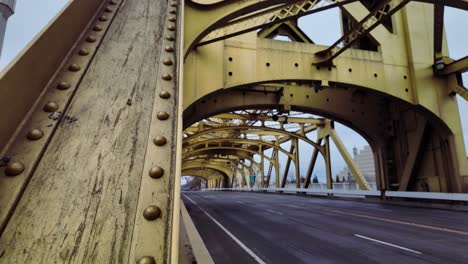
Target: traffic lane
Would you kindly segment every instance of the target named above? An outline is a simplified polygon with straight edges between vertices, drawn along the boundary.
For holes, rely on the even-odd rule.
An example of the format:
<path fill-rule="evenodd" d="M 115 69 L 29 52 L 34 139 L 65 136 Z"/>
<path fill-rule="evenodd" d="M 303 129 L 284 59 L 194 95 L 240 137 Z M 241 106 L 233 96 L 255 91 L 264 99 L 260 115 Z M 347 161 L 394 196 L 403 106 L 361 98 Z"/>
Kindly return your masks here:
<path fill-rule="evenodd" d="M 251 247 L 267 263 L 312 263 L 358 263 L 390 263 L 381 260 L 383 255 L 393 253 L 391 249 L 378 247 L 373 249 L 376 256 L 371 256 L 361 249 L 368 246 L 367 242 L 355 239 L 347 233 L 343 234 L 339 229 L 334 227 L 326 228 L 322 224 L 312 225 L 305 223 L 296 226 L 289 218 L 285 219 L 271 214 L 278 214 L 273 210 L 264 210 L 258 207 L 252 208 L 240 205 L 235 201 L 226 199 L 221 202 L 217 200 L 209 200 L 214 196 L 201 196 L 197 198 L 190 196 L 198 202 L 234 233 L 247 245 Z M 418 259 L 413 259 L 401 255 L 401 252 L 394 252 L 398 257 L 393 259 L 407 262 L 420 263 Z M 239 223 L 239 209 L 246 213 L 241 216 L 241 221 L 250 222 L 250 227 L 242 223 L 236 227 L 233 223 Z M 216 210 L 223 207 L 224 210 L 220 216 Z M 257 227 L 249 228 L 256 223 Z M 208 207 L 214 208 L 212 212 Z M 252 214 L 249 212 L 257 212 Z"/>
<path fill-rule="evenodd" d="M 182 198 L 186 208 L 205 244 L 206 245 L 215 264 L 232 263 L 237 263 L 256 264 L 257 262 L 253 259 L 226 234 L 217 226 L 211 220 L 203 211 L 190 201 L 182 194 Z"/>
<path fill-rule="evenodd" d="M 434 229 L 433 226 L 420 225 L 417 221 L 406 222 L 402 221 L 395 222 L 388 218 L 384 217 L 373 217 L 369 218 L 369 214 L 354 213 L 351 207 L 347 206 L 347 211 L 341 210 L 336 210 L 336 207 L 311 206 L 306 203 L 301 207 L 292 204 L 298 200 L 311 199 L 315 200 L 314 198 L 304 197 L 282 196 L 277 195 L 272 198 L 259 196 L 260 199 L 255 199 L 249 194 L 247 197 L 256 204 L 263 207 L 264 210 L 271 210 L 271 208 L 281 208 L 276 210 L 286 215 L 291 217 L 291 221 L 298 222 L 299 225 L 308 225 L 310 217 L 315 217 L 316 221 L 322 219 L 328 219 L 325 223 L 319 225 L 332 225 L 332 232 L 340 232 L 339 230 L 346 232 L 354 232 L 354 234 L 349 234 L 361 239 L 363 235 L 370 238 L 376 238 L 382 241 L 391 242 L 411 248 L 416 248 L 424 252 L 424 255 L 419 257 L 427 261 L 451 261 L 455 263 L 463 262 L 468 263 L 466 251 L 468 248 L 468 233 L 458 232 L 452 232 L 450 218 L 445 218 L 446 222 L 444 227 Z M 435 213 L 445 213 L 445 211 L 435 210 L 421 210 L 426 212 L 426 216 Z M 392 212 L 394 217 L 399 214 L 398 209 L 407 209 L 400 206 L 394 206 Z M 450 212 L 457 213 L 457 217 L 465 216 L 466 214 L 462 212 Z M 327 215 L 319 218 L 315 215 L 322 212 Z M 364 203 L 354 203 L 358 209 L 363 210 L 358 206 Z M 311 211 L 315 213 L 311 216 L 304 216 Z M 328 222 L 329 217 L 339 221 Z M 420 217 L 425 214 L 415 214 Z M 297 210 L 291 210 L 292 207 Z M 324 201 L 331 201 L 327 199 Z"/>
<path fill-rule="evenodd" d="M 231 203 L 236 202 L 244 207 L 254 204 L 256 208 L 249 208 L 250 211 L 260 210 L 272 214 L 278 214 L 273 219 L 277 219 L 280 223 L 268 223 L 271 225 L 280 225 L 285 222 L 297 222 L 298 227 L 303 227 L 310 226 L 309 221 L 301 221 L 311 217 L 315 218 L 315 222 L 320 221 L 313 226 L 318 226 L 320 231 L 324 230 L 324 233 L 315 238 L 316 241 L 321 241 L 320 245 L 324 245 L 323 241 L 329 238 L 331 245 L 324 246 L 324 250 L 315 253 L 315 255 L 334 253 L 337 252 L 326 252 L 332 246 L 344 246 L 349 249 L 348 243 L 355 244 L 357 240 L 363 240 L 356 249 L 361 252 L 363 247 L 378 244 L 365 241 L 356 235 L 372 238 L 371 234 L 378 238 L 384 238 L 391 241 L 406 245 L 409 240 L 413 244 L 430 252 L 434 250 L 432 241 L 439 242 L 444 241 L 446 244 L 441 245 L 435 254 L 427 254 L 422 257 L 427 261 L 437 261 L 446 259 L 447 255 L 444 251 L 451 252 L 453 248 L 460 249 L 458 253 L 453 254 L 455 261 L 464 260 L 463 251 L 463 242 L 466 242 L 465 237 L 461 238 L 444 237 L 439 234 L 435 234 L 426 230 L 421 231 L 416 228 L 398 225 L 394 226 L 387 223 L 383 223 L 374 219 L 347 219 L 348 216 L 338 215 L 334 212 L 307 208 L 307 203 L 303 204 L 307 210 L 303 211 L 298 210 L 295 205 L 291 206 L 295 201 L 290 201 L 291 199 L 295 200 L 312 199 L 301 197 L 270 195 L 246 193 L 241 194 L 223 193 L 211 194 L 207 197 L 206 193 L 199 198 L 206 199 L 215 199 L 215 201 L 210 201 L 208 206 L 221 207 L 226 203 Z M 368 252 L 359 258 L 361 262 L 363 257 L 369 257 L 371 254 L 371 259 L 376 261 L 382 263 L 382 256 L 388 255 L 388 249 L 384 252 L 379 252 L 383 247 L 379 245 L 370 253 Z M 392 254 L 385 259 L 392 260 L 404 253 L 409 252 L 399 252 L 401 249 L 396 249 L 395 255 Z M 275 211 L 270 208 L 278 208 L 278 204 L 282 202 L 287 208 Z M 345 231 L 345 236 L 337 237 L 331 236 L 330 234 Z M 299 246 L 293 254 L 300 253 L 302 249 L 307 252 L 310 248 L 302 248 Z M 266 230 L 265 237 L 273 234 L 270 230 Z M 284 239 L 281 235 L 269 239 Z M 303 215 L 311 212 L 312 210 L 315 214 L 311 216 Z M 422 258 L 418 258 L 410 260 L 414 263 Z M 280 219 L 284 215 L 288 219 Z M 337 221 L 331 221 L 330 218 L 337 219 Z M 331 227 L 331 230 L 323 227 L 327 226 Z M 407 257 L 413 257 L 410 253 Z M 357 203 L 358 206 L 364 203 Z M 300 232 L 307 232 L 307 229 Z M 317 213 L 321 214 L 318 218 Z M 323 215 L 324 212 L 329 215 Z M 217 203 L 222 200 L 221 204 Z M 456 242 L 457 238 L 460 243 Z M 262 231 L 261 227 L 258 231 Z"/>
<path fill-rule="evenodd" d="M 289 212 L 279 209 L 272 210 L 265 202 L 255 203 L 243 201 L 245 210 L 250 210 L 260 212 L 266 212 L 271 215 L 261 219 L 262 226 L 256 230 L 258 236 L 267 237 L 266 241 L 274 241 L 279 247 L 300 259 L 300 262 L 288 262 L 291 263 L 310 263 L 311 259 L 318 263 L 390 263 L 394 261 L 417 263 L 424 263 L 421 259 L 405 252 L 391 248 L 376 247 L 372 249 L 372 253 L 367 252 L 366 248 L 372 247 L 368 242 L 354 237 L 352 232 L 349 232 L 349 228 L 342 229 L 342 222 L 331 219 L 329 215 L 325 215 L 320 211 L 314 211 L 314 216 L 306 216 L 312 212 L 300 212 L 305 215 L 294 216 Z M 207 200 L 210 206 L 217 206 L 216 202 Z M 255 208 L 247 208 L 251 204 L 255 204 Z M 306 218 L 304 222 L 298 221 L 299 220 Z M 234 197 L 241 200 L 244 197 Z M 266 226 L 278 228 L 264 228 Z M 280 262 L 266 262 L 269 263 L 282 263 Z M 230 199 L 225 199 L 223 203 Z M 387 256 L 386 258 L 382 259 L 383 256 Z M 316 219 L 314 223 L 310 223 Z"/>
<path fill-rule="evenodd" d="M 255 230 L 260 225 L 266 225 L 266 228 L 272 227 L 263 219 L 267 216 L 263 211 L 248 210 L 234 200 L 225 200 L 221 202 L 216 199 L 211 200 L 197 195 L 193 193 L 183 193 L 195 202 L 208 213 L 218 221 L 241 241 L 263 261 L 266 263 L 306 263 L 297 258 L 289 251 L 279 247 L 275 241 L 269 241 L 267 237 L 261 235 Z M 208 221 L 193 220 L 210 253 L 217 264 L 244 263 L 235 258 L 223 259 L 219 261 L 220 257 L 216 256 L 221 252 L 212 252 L 211 247 L 223 247 L 225 252 L 231 251 L 233 247 L 230 245 L 224 245 L 219 242 L 229 237 L 224 233 L 222 239 L 205 240 L 206 230 L 212 230 L 218 228 L 212 220 Z M 185 205 L 195 206 L 191 201 L 184 197 L 184 201 Z M 240 248 L 238 244 L 236 248 Z"/>
<path fill-rule="evenodd" d="M 286 195 L 268 194 L 264 196 L 266 194 L 253 193 L 249 193 L 248 199 L 259 199 L 259 201 L 266 202 L 270 201 L 275 202 L 286 200 L 292 204 L 303 206 L 313 205 L 321 207 L 323 209 L 330 208 L 343 210 L 347 209 L 373 216 L 393 218 L 392 219 L 404 221 L 412 221 L 416 220 L 421 224 L 429 225 L 444 228 L 446 225 L 447 221 L 450 221 L 450 228 L 453 229 L 468 232 L 468 225 L 465 223 L 468 216 L 467 212 L 454 211 L 401 206 L 395 205 L 390 205 L 375 203 L 352 201 L 324 198 L 298 196 L 292 195 Z M 282 200 L 277 200 L 274 198 L 270 198 L 270 196 L 275 196 Z M 397 214 L 394 213 L 396 210 Z"/>

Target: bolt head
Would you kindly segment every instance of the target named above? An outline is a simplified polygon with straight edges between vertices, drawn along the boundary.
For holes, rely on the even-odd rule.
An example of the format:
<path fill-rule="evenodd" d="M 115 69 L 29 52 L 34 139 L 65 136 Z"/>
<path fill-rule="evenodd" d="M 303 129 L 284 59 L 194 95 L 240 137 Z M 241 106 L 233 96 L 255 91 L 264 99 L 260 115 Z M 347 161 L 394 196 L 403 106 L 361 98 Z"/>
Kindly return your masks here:
<path fill-rule="evenodd" d="M 89 55 L 89 50 L 88 50 L 84 48 L 80 49 L 78 53 L 80 54 L 78 55 L 84 56 Z"/>
<path fill-rule="evenodd" d="M 111 5 L 116 5 L 117 3 L 117 1 L 113 0 L 108 3 Z"/>
<path fill-rule="evenodd" d="M 165 49 L 166 52 L 173 52 L 174 51 L 173 47 L 169 46 L 166 46 Z"/>
<path fill-rule="evenodd" d="M 168 28 L 168 30 L 173 31 L 175 31 L 176 27 L 174 25 L 170 25 L 166 28 Z"/>
<path fill-rule="evenodd" d="M 165 99 L 169 99 L 171 95 L 170 94 L 170 93 L 166 91 L 161 91 L 163 92 L 160 92 L 159 96 L 161 97 L 159 98 Z"/>
<path fill-rule="evenodd" d="M 138 258 L 137 264 L 156 264 L 156 262 L 154 258 L 150 256 L 144 256 L 139 259 Z"/>
<path fill-rule="evenodd" d="M 43 110 L 46 112 L 53 112 L 57 111 L 59 107 L 57 103 L 53 102 L 47 102 L 44 107 Z"/>
<path fill-rule="evenodd" d="M 160 208 L 154 205 L 150 205 L 144 209 L 143 214 L 144 218 L 149 221 L 153 221 L 157 219 L 161 216 L 161 212 Z"/>
<path fill-rule="evenodd" d="M 25 168 L 23 164 L 19 162 L 10 162 L 12 163 L 8 163 L 8 164 L 4 172 L 5 172 L 5 175 L 10 176 L 15 176 L 21 174 L 24 170 Z"/>
<path fill-rule="evenodd" d="M 172 76 L 169 74 L 164 74 L 162 77 L 162 79 L 168 81 L 172 80 Z"/>
<path fill-rule="evenodd" d="M 95 37 L 91 35 L 87 37 L 86 41 L 92 43 L 96 41 L 97 40 L 96 37 Z"/>
<path fill-rule="evenodd" d="M 81 68 L 79 65 L 75 64 L 71 64 L 69 67 L 69 70 L 73 72 L 76 72 L 82 69 Z"/>
<path fill-rule="evenodd" d="M 173 64 L 173 61 L 170 59 L 164 59 L 163 64 L 169 66 Z"/>
<path fill-rule="evenodd" d="M 171 22 L 176 22 L 177 18 L 175 16 L 171 16 L 171 18 L 170 16 L 168 20 Z"/>
<path fill-rule="evenodd" d="M 167 142 L 166 138 L 163 136 L 158 136 L 154 138 L 153 141 L 155 145 L 160 146 L 164 146 Z"/>
<path fill-rule="evenodd" d="M 103 22 L 104 22 L 108 20 L 109 19 L 105 16 L 102 16 L 98 19 Z"/>
<path fill-rule="evenodd" d="M 43 131 L 39 129 L 34 129 L 28 132 L 30 133 L 27 134 L 27 138 L 31 140 L 37 140 L 41 139 L 44 135 Z"/>
<path fill-rule="evenodd" d="M 157 118 L 160 120 L 167 120 L 169 118 L 169 114 L 166 112 L 162 111 L 157 114 Z"/>
<path fill-rule="evenodd" d="M 99 25 L 95 25 L 93 28 L 94 31 L 102 31 L 103 29 L 103 27 Z"/>
<path fill-rule="evenodd" d="M 104 11 L 108 13 L 111 13 L 113 11 L 110 7 L 106 7 Z"/>
<path fill-rule="evenodd" d="M 162 167 L 156 166 L 152 168 L 151 168 L 149 172 L 149 176 L 154 179 L 158 179 L 161 178 L 164 174 L 164 169 L 160 168 Z"/>
<path fill-rule="evenodd" d="M 67 82 L 63 82 L 65 81 L 61 82 L 57 85 L 57 89 L 62 90 L 66 90 L 70 88 L 72 86 Z"/>
<path fill-rule="evenodd" d="M 172 7 L 176 7 L 177 6 L 177 2 L 176 1 L 172 1 L 174 2 L 171 2 L 170 6 Z"/>
<path fill-rule="evenodd" d="M 173 36 L 169 36 L 169 34 L 166 38 L 166 40 L 170 41 L 174 41 L 175 39 L 175 37 Z"/>
<path fill-rule="evenodd" d="M 173 9 L 172 11 L 171 9 L 169 13 L 172 14 L 176 14 L 177 12 L 177 10 Z"/>

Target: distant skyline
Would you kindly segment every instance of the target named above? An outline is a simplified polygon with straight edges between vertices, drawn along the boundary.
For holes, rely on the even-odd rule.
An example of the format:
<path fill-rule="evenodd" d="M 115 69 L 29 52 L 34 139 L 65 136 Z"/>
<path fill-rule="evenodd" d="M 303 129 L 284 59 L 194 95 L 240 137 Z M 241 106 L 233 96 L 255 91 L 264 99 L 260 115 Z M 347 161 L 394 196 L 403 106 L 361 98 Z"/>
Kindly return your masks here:
<path fill-rule="evenodd" d="M 3 51 L 0 61 L 0 70 L 3 70 L 49 22 L 69 1 L 67 0 L 17 0 L 15 14 L 10 18 L 8 22 Z M 319 44 L 329 45 L 338 39 L 341 35 L 341 28 L 339 18 L 339 10 L 336 8 L 327 11 L 318 13 L 304 17 L 299 20 L 299 25 L 310 38 Z M 468 12 L 451 8 L 446 8 L 445 16 L 446 30 L 450 55 L 453 58 L 458 59 L 464 56 L 468 55 L 468 35 L 467 31 L 468 23 Z M 354 146 L 362 149 L 367 143 L 361 136 L 352 130 L 342 125 L 337 124 L 336 129 L 351 154 Z M 468 148 L 468 103 L 462 99 L 458 98 L 462 123 L 464 130 L 465 147 Z M 340 156 L 335 146 L 332 145 L 333 175 L 339 172 L 345 165 L 344 161 Z M 325 175 L 325 169 L 323 160 L 319 158 L 314 174 Z M 309 157 L 312 150 L 310 146 L 304 144 L 300 148 L 302 157 Z M 307 158 L 301 159 L 301 174 L 305 174 L 308 164 Z M 468 74 L 464 74 L 464 80 L 468 87 Z M 287 157 L 282 157 L 283 165 Z M 324 176 L 321 176 L 319 180 L 324 181 Z"/>

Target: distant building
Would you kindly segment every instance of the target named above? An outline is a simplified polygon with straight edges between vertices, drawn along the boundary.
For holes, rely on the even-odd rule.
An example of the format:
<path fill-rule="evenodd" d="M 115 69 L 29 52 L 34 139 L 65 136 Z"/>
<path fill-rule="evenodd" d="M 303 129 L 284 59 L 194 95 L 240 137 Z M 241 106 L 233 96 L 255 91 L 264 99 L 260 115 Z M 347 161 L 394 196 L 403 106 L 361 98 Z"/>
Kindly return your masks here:
<path fill-rule="evenodd" d="M 0 0 L 0 57 L 2 52 L 4 39 L 6 28 L 8 18 L 14 13 L 14 9 L 16 0 Z"/>
<path fill-rule="evenodd" d="M 354 160 L 357 166 L 361 172 L 368 182 L 376 182 L 375 175 L 375 169 L 373 153 L 370 146 L 365 146 L 360 152 L 355 146 L 353 149 Z M 344 167 L 337 175 L 341 182 L 355 182 L 355 180 L 352 176 L 348 168 Z"/>

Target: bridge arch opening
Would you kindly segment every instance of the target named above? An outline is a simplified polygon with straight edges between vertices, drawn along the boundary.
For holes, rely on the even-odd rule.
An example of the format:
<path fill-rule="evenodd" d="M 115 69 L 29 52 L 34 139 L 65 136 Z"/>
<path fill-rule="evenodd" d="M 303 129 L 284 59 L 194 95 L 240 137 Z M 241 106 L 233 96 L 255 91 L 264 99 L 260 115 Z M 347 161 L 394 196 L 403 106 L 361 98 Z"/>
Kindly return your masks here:
<path fill-rule="evenodd" d="M 271 111 L 270 117 L 275 113 L 299 112 L 315 114 L 339 122 L 355 131 L 369 143 L 373 156 L 377 188 L 381 190 L 442 191 L 456 191 L 460 186 L 455 171 L 450 169 L 451 163 L 456 162 L 454 158 L 453 135 L 448 127 L 437 117 L 422 107 L 413 105 L 397 98 L 368 88 L 349 84 L 320 81 L 300 80 L 280 82 L 276 81 L 246 84 L 227 89 L 220 89 L 215 92 L 207 94 L 187 107 L 184 112 L 184 127 L 186 128 L 202 119 L 228 112 L 242 111 L 248 109 L 256 109 L 260 111 Z M 419 168 L 424 167 L 429 163 L 433 163 L 434 172 L 419 171 Z M 413 142 L 415 138 L 421 138 L 417 144 Z M 424 166 L 415 165 L 422 162 Z M 256 124 L 262 126 L 261 121 Z M 337 175 L 328 175 L 329 178 Z M 285 186 L 282 182 L 279 186 Z"/>

